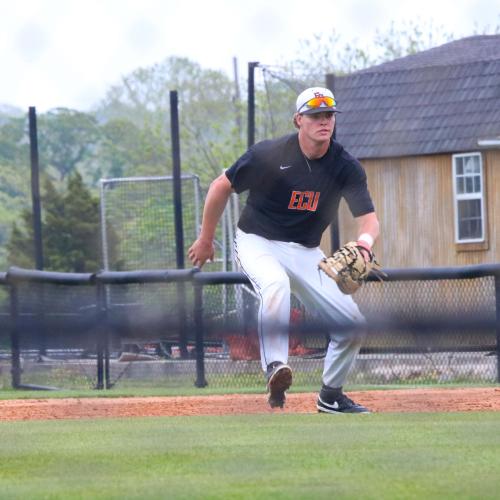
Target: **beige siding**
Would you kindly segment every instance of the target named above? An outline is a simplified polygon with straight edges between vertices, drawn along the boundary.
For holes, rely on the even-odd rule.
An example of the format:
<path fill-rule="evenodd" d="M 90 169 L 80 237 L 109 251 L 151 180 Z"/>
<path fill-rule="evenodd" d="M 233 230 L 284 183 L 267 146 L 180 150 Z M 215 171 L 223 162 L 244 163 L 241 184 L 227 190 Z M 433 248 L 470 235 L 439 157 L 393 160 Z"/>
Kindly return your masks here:
<path fill-rule="evenodd" d="M 362 161 L 367 173 L 369 186 L 381 224 L 381 234 L 375 248 L 378 257 L 385 267 L 420 267 L 465 265 L 483 263 L 500 262 L 500 233 L 497 227 L 500 219 L 500 151 L 482 152 L 486 187 L 486 196 L 487 240 L 485 245 L 455 245 L 452 170 L 451 154 Z M 355 225 L 346 205 L 342 203 L 340 217 L 340 238 L 343 243 L 356 237 Z M 323 249 L 329 250 L 328 231 L 323 240 Z"/>
<path fill-rule="evenodd" d="M 499 226 L 500 222 L 500 150 L 494 150 L 483 154 L 483 158 L 486 174 L 487 199 L 486 199 L 488 220 L 487 221 L 488 241 L 489 245 L 488 262 L 495 262 L 500 263 L 500 230 Z"/>

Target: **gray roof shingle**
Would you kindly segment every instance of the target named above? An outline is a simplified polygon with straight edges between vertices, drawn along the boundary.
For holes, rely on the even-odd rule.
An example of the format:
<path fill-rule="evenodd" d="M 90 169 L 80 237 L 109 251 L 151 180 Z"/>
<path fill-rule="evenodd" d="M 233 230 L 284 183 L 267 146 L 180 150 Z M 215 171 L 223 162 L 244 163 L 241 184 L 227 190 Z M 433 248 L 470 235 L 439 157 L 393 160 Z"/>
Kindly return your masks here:
<path fill-rule="evenodd" d="M 335 92 L 342 113 L 338 115 L 337 139 L 354 155 L 360 158 L 375 158 L 470 151 L 478 149 L 477 139 L 500 135 L 500 35 L 468 37 L 419 53 L 376 66 L 336 79 Z"/>

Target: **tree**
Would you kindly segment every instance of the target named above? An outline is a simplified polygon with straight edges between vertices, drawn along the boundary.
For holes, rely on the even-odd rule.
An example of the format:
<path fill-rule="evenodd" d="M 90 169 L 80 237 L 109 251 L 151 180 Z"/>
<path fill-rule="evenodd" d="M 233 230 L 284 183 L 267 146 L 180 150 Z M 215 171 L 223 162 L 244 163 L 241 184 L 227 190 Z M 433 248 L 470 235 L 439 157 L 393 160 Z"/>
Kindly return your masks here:
<path fill-rule="evenodd" d="M 77 171 L 68 177 L 65 193 L 59 193 L 52 182 L 47 177 L 44 184 L 42 233 L 45 269 L 64 272 L 94 272 L 100 269 L 100 240 L 99 207 L 98 200 L 93 197 L 88 188 L 84 185 L 82 177 Z M 7 245 L 9 263 L 26 267 L 34 267 L 32 216 L 30 211 L 26 210 L 22 213 L 23 227 L 13 224 L 11 237 Z"/>
<path fill-rule="evenodd" d="M 122 177 L 131 173 L 131 170 L 137 161 L 136 157 L 139 155 L 140 145 L 139 138 L 141 131 L 134 123 L 124 118 L 114 118 L 103 124 L 101 128 L 101 139 L 98 152 L 99 164 L 97 168 L 99 178 L 108 175 L 111 177 Z"/>
<path fill-rule="evenodd" d="M 46 193 L 52 200 L 51 204 L 47 204 L 44 233 L 48 267 L 62 271 L 85 272 L 94 272 L 100 268 L 99 207 L 98 202 L 84 185 L 82 177 L 77 171 L 68 177 L 66 192 L 61 197 L 48 182 Z"/>
<path fill-rule="evenodd" d="M 23 158 L 28 157 L 29 151 L 29 144 L 26 133 L 27 125 L 27 121 L 26 117 L 17 117 L 15 118 L 8 118 L 0 127 L 0 163 L 3 164 L 12 166 L 21 163 Z"/>
<path fill-rule="evenodd" d="M 0 125 L 2 125 L 8 121 L 12 118 L 19 118 L 24 115 L 23 110 L 17 107 L 6 104 L 0 104 Z"/>
<path fill-rule="evenodd" d="M 357 40 L 345 42 L 334 29 L 330 33 L 320 34 L 314 34 L 309 38 L 300 41 L 299 57 L 288 64 L 285 72 L 289 78 L 307 81 L 324 81 L 325 74 L 332 73 L 339 75 L 343 75 L 398 58 L 413 54 L 453 40 L 456 36 L 441 26 L 436 27 L 432 22 L 425 25 L 413 20 L 395 24 L 394 20 L 385 30 L 377 29 L 374 38 L 367 46 L 362 46 Z"/>
<path fill-rule="evenodd" d="M 414 20 L 412 20 L 398 24 L 397 27 L 393 20 L 388 29 L 384 31 L 377 30 L 374 41 L 375 51 L 372 64 L 378 64 L 429 49 L 438 45 L 452 41 L 456 36 L 452 33 L 447 31 L 444 26 L 434 26 L 432 21 L 427 25 L 423 26 Z"/>
<path fill-rule="evenodd" d="M 33 225 L 33 218 L 31 210 L 23 209 L 21 216 L 21 221 L 22 227 L 15 221 L 12 225 L 11 235 L 6 245 L 7 255 L 7 259 L 9 264 L 27 268 L 34 268 L 35 263 Z"/>
<path fill-rule="evenodd" d="M 149 68 L 140 68 L 123 78 L 122 83 L 111 88 L 96 112 L 100 120 L 110 121 L 117 119 L 128 120 L 143 132 L 142 141 L 142 158 L 134 158 L 135 169 L 146 169 L 159 175 L 171 172 L 172 164 L 169 146 L 170 128 L 170 90 L 178 90 L 181 131 L 182 157 L 184 170 L 196 173 L 205 179 L 210 179 L 219 174 L 227 164 L 222 162 L 221 153 L 221 141 L 229 149 L 232 158 L 243 151 L 240 131 L 236 127 L 236 116 L 240 114 L 240 103 L 234 102 L 234 83 L 222 72 L 202 69 L 200 65 L 184 58 L 171 57 Z"/>
<path fill-rule="evenodd" d="M 39 133 L 39 143 L 41 166 L 46 168 L 50 166 L 54 167 L 59 174 L 59 180 L 64 180 L 69 173 L 73 172 L 78 165 L 91 160 L 92 154 L 100 135 L 99 129 L 96 118 L 90 114 L 65 108 L 56 108 L 40 116 L 38 129 Z"/>
<path fill-rule="evenodd" d="M 101 127 L 101 138 L 96 153 L 97 163 L 94 177 L 94 181 L 102 177 L 115 177 L 149 175 L 165 175 L 169 172 L 167 167 L 171 162 L 170 145 L 166 133 L 159 124 L 154 125 L 148 117 L 142 127 L 139 127 L 129 120 L 124 118 L 114 118 L 104 123 Z"/>

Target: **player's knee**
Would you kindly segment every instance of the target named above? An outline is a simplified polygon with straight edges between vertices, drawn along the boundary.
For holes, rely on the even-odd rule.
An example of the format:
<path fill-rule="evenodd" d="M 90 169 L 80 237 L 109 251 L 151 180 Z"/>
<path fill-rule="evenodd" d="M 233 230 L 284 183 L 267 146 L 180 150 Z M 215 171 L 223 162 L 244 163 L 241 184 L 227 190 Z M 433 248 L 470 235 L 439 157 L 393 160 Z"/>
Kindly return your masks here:
<path fill-rule="evenodd" d="M 290 296 L 291 291 L 290 282 L 286 274 L 281 276 L 277 276 L 270 282 L 265 286 L 263 291 L 265 296 L 270 300 L 282 299 L 284 298 L 288 300 Z"/>

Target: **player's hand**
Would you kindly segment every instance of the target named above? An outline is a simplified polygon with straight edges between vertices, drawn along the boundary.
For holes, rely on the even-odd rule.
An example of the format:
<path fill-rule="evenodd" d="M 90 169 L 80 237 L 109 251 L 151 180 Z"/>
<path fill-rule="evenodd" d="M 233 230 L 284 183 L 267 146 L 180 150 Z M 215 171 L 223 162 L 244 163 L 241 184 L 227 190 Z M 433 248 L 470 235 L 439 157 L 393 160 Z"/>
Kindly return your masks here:
<path fill-rule="evenodd" d="M 213 240 L 209 240 L 198 238 L 191 246 L 188 251 L 188 256 L 190 260 L 193 265 L 201 268 L 207 260 L 213 261 L 215 251 L 214 247 Z"/>
<path fill-rule="evenodd" d="M 370 262 L 370 261 L 372 257 L 372 252 L 370 247 L 366 242 L 362 240 L 359 240 L 356 242 L 364 258 L 365 262 Z"/>

